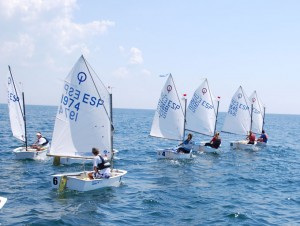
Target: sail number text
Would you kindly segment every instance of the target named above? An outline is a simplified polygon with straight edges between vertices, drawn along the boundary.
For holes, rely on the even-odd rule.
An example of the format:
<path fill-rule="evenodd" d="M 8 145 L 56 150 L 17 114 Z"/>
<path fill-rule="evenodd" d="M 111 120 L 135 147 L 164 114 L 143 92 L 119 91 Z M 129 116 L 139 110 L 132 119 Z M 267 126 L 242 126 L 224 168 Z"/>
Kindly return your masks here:
<path fill-rule="evenodd" d="M 195 112 L 199 106 L 202 107 L 206 108 L 207 109 L 213 109 L 213 105 L 204 100 L 196 93 L 195 93 L 188 107 L 191 111 L 195 113 Z"/>
<path fill-rule="evenodd" d="M 15 102 L 19 101 L 19 97 L 13 93 L 8 92 L 8 100 L 11 101 Z"/>
<path fill-rule="evenodd" d="M 61 97 L 61 104 L 59 108 L 59 113 L 61 114 L 65 114 L 65 117 L 76 122 L 79 116 L 79 113 L 82 105 L 88 105 L 96 108 L 103 105 L 105 101 L 101 99 L 91 95 L 87 93 L 84 93 L 68 84 L 65 84 L 64 89 L 64 91 Z"/>
<path fill-rule="evenodd" d="M 231 114 L 232 116 L 236 116 L 239 109 L 244 110 L 248 110 L 249 108 L 248 106 L 238 102 L 239 101 L 233 100 L 232 99 L 228 112 L 228 114 Z"/>
<path fill-rule="evenodd" d="M 160 99 L 158 104 L 157 111 L 159 115 L 159 117 L 167 118 L 166 117 L 169 110 L 170 109 L 176 110 L 180 109 L 180 105 L 179 105 L 171 100 L 168 99 L 167 95 L 163 95 Z"/>

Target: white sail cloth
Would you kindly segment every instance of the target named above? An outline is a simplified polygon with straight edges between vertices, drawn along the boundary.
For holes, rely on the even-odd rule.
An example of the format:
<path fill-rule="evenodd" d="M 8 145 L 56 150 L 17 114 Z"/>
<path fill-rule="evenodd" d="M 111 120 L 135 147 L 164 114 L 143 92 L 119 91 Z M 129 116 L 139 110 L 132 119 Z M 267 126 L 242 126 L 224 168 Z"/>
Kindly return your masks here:
<path fill-rule="evenodd" d="M 171 74 L 170 74 L 161 92 L 161 94 L 155 114 L 152 125 L 150 135 L 155 137 L 159 137 L 168 139 L 179 140 L 183 140 L 184 130 L 184 114 L 182 106 L 176 90 L 174 82 Z"/>
<path fill-rule="evenodd" d="M 7 88 L 8 92 L 8 106 L 10 122 L 12 132 L 14 137 L 24 142 L 25 142 L 26 137 L 25 136 L 25 127 L 24 116 L 23 101 L 19 85 L 16 82 L 15 84 L 13 78 L 10 73 L 8 76 Z"/>
<path fill-rule="evenodd" d="M 252 104 L 252 123 L 251 130 L 252 132 L 260 134 L 262 132 L 263 126 L 264 116 L 265 112 L 265 108 L 263 104 L 258 96 L 256 91 L 254 91 L 252 95 L 250 97 L 250 101 Z"/>
<path fill-rule="evenodd" d="M 50 153 L 51 155 L 64 156 L 91 156 L 91 151 L 94 146 L 102 150 L 111 151 L 112 144 L 111 139 L 112 134 L 111 130 L 110 107 L 111 104 L 109 92 L 83 56 L 81 56 L 68 75 L 65 80 L 63 86 L 55 122 Z"/>
<path fill-rule="evenodd" d="M 210 90 L 207 79 L 198 87 L 199 88 L 195 91 L 187 109 L 186 116 L 186 129 L 195 132 L 210 136 L 214 136 L 216 122 L 217 118 L 218 104 L 218 99 L 214 97 Z"/>
<path fill-rule="evenodd" d="M 249 99 L 246 95 L 241 86 L 240 86 L 232 98 L 224 123 L 222 131 L 231 133 L 235 134 L 246 135 L 249 133 L 251 126 L 251 105 Z"/>

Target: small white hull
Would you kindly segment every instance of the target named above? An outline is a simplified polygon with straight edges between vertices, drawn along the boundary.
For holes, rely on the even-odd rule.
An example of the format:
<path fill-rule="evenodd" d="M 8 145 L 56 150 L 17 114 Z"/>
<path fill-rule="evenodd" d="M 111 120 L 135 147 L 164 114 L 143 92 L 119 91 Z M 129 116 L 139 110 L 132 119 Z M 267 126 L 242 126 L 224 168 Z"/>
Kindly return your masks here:
<path fill-rule="evenodd" d="M 4 206 L 7 201 L 7 198 L 3 197 L 0 196 L 0 209 Z"/>
<path fill-rule="evenodd" d="M 258 146 L 256 141 L 255 144 L 248 144 L 249 141 L 245 140 L 240 140 L 242 141 L 234 141 L 230 142 L 230 147 L 233 149 L 247 150 L 254 151 L 258 151 L 259 149 L 259 144 Z"/>
<path fill-rule="evenodd" d="M 48 151 L 48 148 L 40 151 L 35 150 L 37 149 L 27 148 L 27 151 L 25 147 L 21 147 L 14 149 L 13 152 L 15 155 L 15 159 L 19 160 L 26 159 L 40 160 L 44 160 L 48 158 L 47 157 L 46 155 Z"/>
<path fill-rule="evenodd" d="M 192 157 L 192 151 L 189 153 L 188 154 L 184 153 L 178 153 L 176 149 L 159 149 L 161 150 L 157 150 L 157 158 L 162 159 L 191 159 Z"/>
<path fill-rule="evenodd" d="M 209 146 L 205 146 L 205 143 L 206 143 L 210 142 L 208 141 L 206 142 L 195 143 L 194 147 L 193 145 L 193 150 L 196 150 L 200 152 L 213 153 L 219 153 L 221 152 L 221 148 L 220 147 L 217 149 L 213 148 Z"/>
<path fill-rule="evenodd" d="M 82 192 L 94 190 L 106 187 L 112 187 L 110 186 L 118 187 L 121 183 L 122 176 L 123 176 L 128 172 L 124 170 L 113 169 L 111 173 L 112 175 L 110 178 L 106 179 L 105 178 L 101 179 L 89 179 L 88 174 L 89 172 L 85 171 L 83 172 L 67 173 L 52 175 L 52 179 L 51 184 L 52 182 L 52 188 L 59 189 L 63 186 L 67 189 L 69 190 L 82 191 Z M 62 177 L 66 177 L 66 183 L 63 185 L 61 183 Z"/>

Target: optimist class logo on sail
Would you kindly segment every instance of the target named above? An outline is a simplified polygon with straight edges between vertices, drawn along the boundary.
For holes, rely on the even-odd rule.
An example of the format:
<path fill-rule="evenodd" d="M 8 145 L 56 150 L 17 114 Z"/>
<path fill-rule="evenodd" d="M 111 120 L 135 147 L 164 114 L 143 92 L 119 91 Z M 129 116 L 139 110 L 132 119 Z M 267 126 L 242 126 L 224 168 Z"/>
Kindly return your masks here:
<path fill-rule="evenodd" d="M 104 100 L 88 93 L 81 91 L 83 90 L 80 90 L 85 88 L 81 85 L 87 82 L 87 77 L 85 73 L 83 72 L 79 72 L 77 76 L 77 81 L 78 79 L 79 86 L 75 85 L 77 86 L 71 84 L 67 82 L 65 82 L 63 91 L 61 99 L 61 104 L 59 108 L 59 114 L 64 114 L 66 118 L 76 122 L 78 119 L 81 107 L 92 107 L 97 108 L 103 106 L 104 102 Z"/>
<path fill-rule="evenodd" d="M 166 118 L 166 117 L 168 113 L 169 109 L 177 110 L 180 109 L 180 105 L 179 105 L 168 98 L 168 95 L 170 95 L 173 88 L 172 89 L 172 85 L 168 85 L 166 86 L 167 94 L 165 91 L 161 96 L 158 103 L 157 110 L 159 117 Z"/>

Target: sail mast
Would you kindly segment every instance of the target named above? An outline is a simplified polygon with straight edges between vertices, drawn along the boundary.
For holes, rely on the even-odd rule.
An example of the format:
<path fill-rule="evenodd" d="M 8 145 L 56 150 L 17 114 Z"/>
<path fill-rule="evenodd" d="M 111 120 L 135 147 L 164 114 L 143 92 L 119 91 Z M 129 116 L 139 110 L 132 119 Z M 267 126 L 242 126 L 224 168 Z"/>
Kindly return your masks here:
<path fill-rule="evenodd" d="M 184 94 L 184 118 L 183 133 L 183 142 L 185 138 L 185 134 L 186 120 L 186 104 L 187 106 L 186 102 L 187 104 L 187 99 L 185 98 L 186 96 L 186 94 Z"/>
<path fill-rule="evenodd" d="M 22 98 L 23 102 L 22 100 L 23 106 L 24 115 L 23 118 L 24 122 L 25 136 L 25 146 L 27 152 L 28 143 L 27 140 L 27 131 L 26 120 L 25 105 L 25 101 L 24 92 L 22 92 Z"/>
<path fill-rule="evenodd" d="M 111 93 L 109 94 L 110 98 L 110 112 L 111 124 L 111 128 L 110 126 L 111 130 L 111 150 L 110 150 L 112 154 L 113 152 L 113 131 L 114 133 L 113 119 L 112 102 L 113 104 L 112 100 L 113 102 L 112 97 L 112 86 L 111 89 Z"/>
<path fill-rule="evenodd" d="M 262 126 L 262 130 L 263 130 L 265 121 L 265 105 L 264 107 L 263 120 Z"/>
<path fill-rule="evenodd" d="M 219 101 L 220 97 L 218 97 L 217 109 L 215 122 L 214 131 L 214 136 L 216 132 L 217 119 L 218 117 L 219 104 Z"/>
<path fill-rule="evenodd" d="M 252 131 L 253 117 L 253 101 L 251 105 L 251 110 L 250 123 L 250 131 Z"/>

